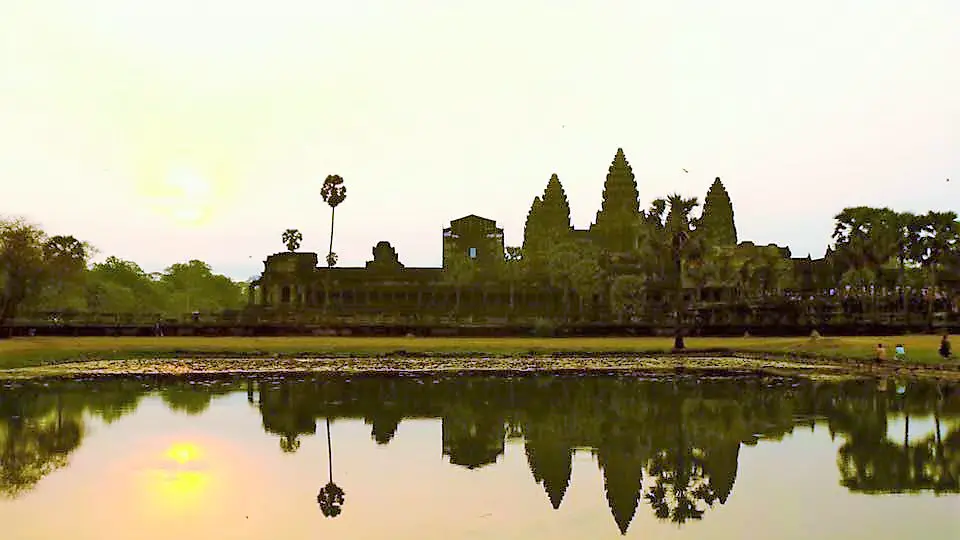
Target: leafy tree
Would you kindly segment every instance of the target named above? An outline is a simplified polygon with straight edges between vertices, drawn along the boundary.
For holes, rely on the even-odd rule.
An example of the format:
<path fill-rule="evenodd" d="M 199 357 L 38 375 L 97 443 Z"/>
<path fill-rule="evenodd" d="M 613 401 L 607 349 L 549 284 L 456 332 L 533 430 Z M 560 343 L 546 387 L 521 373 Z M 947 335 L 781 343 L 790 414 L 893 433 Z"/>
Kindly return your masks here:
<path fill-rule="evenodd" d="M 642 276 L 630 275 L 621 275 L 613 278 L 610 290 L 610 297 L 611 311 L 621 323 L 642 312 L 644 305 L 644 297 L 645 281 Z"/>
<path fill-rule="evenodd" d="M 80 294 L 88 259 L 93 249 L 90 245 L 80 241 L 72 236 L 57 236 L 50 237 L 43 245 L 45 271 L 48 277 L 40 303 L 52 311 L 64 309 L 81 309 L 85 307 L 82 295 Z"/>
<path fill-rule="evenodd" d="M 897 223 L 894 213 L 889 210 L 861 206 L 859 207 L 846 208 L 835 217 L 836 223 L 833 235 L 836 253 L 849 270 L 871 269 L 875 274 L 882 265 L 897 253 Z"/>
<path fill-rule="evenodd" d="M 858 298 L 864 295 L 869 295 L 875 308 L 878 280 L 882 266 L 897 254 L 897 221 L 894 213 L 889 210 L 862 206 L 846 208 L 835 217 L 836 224 L 833 236 L 835 243 L 835 255 L 842 267 L 842 281 L 852 287 Z"/>
<path fill-rule="evenodd" d="M 166 310 L 175 313 L 185 313 L 193 311 L 216 312 L 231 309 L 240 309 L 245 303 L 243 286 L 222 275 L 215 275 L 208 264 L 198 260 L 192 260 L 186 263 L 178 263 L 168 267 L 158 280 L 158 285 L 164 296 Z"/>
<path fill-rule="evenodd" d="M 346 188 L 343 184 L 343 178 L 338 175 L 328 175 L 325 180 L 321 190 L 321 195 L 323 199 L 331 208 L 331 221 L 330 240 L 327 260 L 328 266 L 332 267 L 336 262 L 336 258 L 333 254 L 332 246 L 333 242 L 334 228 L 335 208 L 346 199 Z"/>
<path fill-rule="evenodd" d="M 938 285 L 938 276 L 945 267 L 960 250 L 960 224 L 956 212 L 936 212 L 932 211 L 918 217 L 918 238 L 911 251 L 913 259 L 919 263 L 926 273 L 927 283 L 930 290 L 928 304 L 928 324 L 932 324 L 934 295 Z"/>
<path fill-rule="evenodd" d="M 455 290 L 455 313 L 459 315 L 461 302 L 461 294 L 463 287 L 468 285 L 474 282 L 478 275 L 478 266 L 475 259 L 471 259 L 464 254 L 457 254 L 449 257 L 448 261 L 443 273 L 443 279 L 454 286 Z"/>
<path fill-rule="evenodd" d="M 289 252 L 294 252 L 300 247 L 302 239 L 302 234 L 296 229 L 286 229 L 282 235 L 282 240 Z"/>
<path fill-rule="evenodd" d="M 605 276 L 600 263 L 601 251 L 591 243 L 575 242 L 573 251 L 577 257 L 573 264 L 568 267 L 570 286 L 577 295 L 581 317 L 585 316 L 585 307 L 587 302 L 593 302 L 593 298 L 602 291 L 605 283 Z"/>
<path fill-rule="evenodd" d="M 712 263 L 711 274 L 711 283 L 715 286 L 728 288 L 741 286 L 740 275 L 740 269 L 744 263 L 745 257 L 739 249 L 735 246 L 724 246 L 722 247 L 715 247 L 707 251 L 710 257 L 710 263 Z"/>
<path fill-rule="evenodd" d="M 562 291 L 563 297 L 564 315 L 569 317 L 571 311 L 570 292 L 572 288 L 572 277 L 575 272 L 578 256 L 575 246 L 572 242 L 566 242 L 552 245 L 547 253 L 547 278 L 551 286 Z"/>
<path fill-rule="evenodd" d="M 135 263 L 110 256 L 102 263 L 94 264 L 87 277 L 87 306 L 91 311 L 105 313 L 158 313 L 164 311 L 163 298 L 156 282 Z"/>
<path fill-rule="evenodd" d="M 636 225 L 642 216 L 639 207 L 637 184 L 631 166 L 627 161 L 623 150 L 619 147 L 610 167 L 604 184 L 602 205 L 597 214 L 595 223 L 591 228 L 591 232 L 602 248 L 609 252 L 628 252 L 636 247 Z"/>
<path fill-rule="evenodd" d="M 582 315 L 587 299 L 592 299 L 601 289 L 604 283 L 602 270 L 600 266 L 600 250 L 590 243 L 567 240 L 567 241 L 552 245 L 548 255 L 549 266 L 548 275 L 551 284 L 555 287 L 563 290 L 566 315 L 570 315 L 570 291 L 576 293 L 579 304 L 579 310 Z"/>
<path fill-rule="evenodd" d="M 785 251 L 773 244 L 765 246 L 757 246 L 749 241 L 738 247 L 746 262 L 746 271 L 750 274 L 747 278 L 749 287 L 762 296 L 779 293 L 791 273 L 792 268 L 789 257 L 789 250 Z"/>
<path fill-rule="evenodd" d="M 40 228 L 22 220 L 0 221 L 0 326 L 15 316 L 20 308 L 30 303 L 37 305 L 46 288 L 52 287 L 61 293 L 65 283 L 76 280 L 83 270 L 87 254 L 87 247 L 72 237 L 56 236 L 49 239 Z"/>

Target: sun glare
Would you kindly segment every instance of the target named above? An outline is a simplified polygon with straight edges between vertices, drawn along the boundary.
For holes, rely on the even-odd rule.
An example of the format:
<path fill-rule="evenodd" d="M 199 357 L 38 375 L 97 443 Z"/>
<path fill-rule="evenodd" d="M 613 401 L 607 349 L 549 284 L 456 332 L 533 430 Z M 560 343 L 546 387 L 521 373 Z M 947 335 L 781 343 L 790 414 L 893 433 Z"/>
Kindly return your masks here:
<path fill-rule="evenodd" d="M 159 212 L 165 215 L 180 224 L 194 226 L 203 224 L 210 217 L 214 200 L 213 195 L 213 187 L 209 179 L 193 168 L 179 167 L 171 170 L 154 191 L 153 201 Z"/>
<path fill-rule="evenodd" d="M 170 446 L 165 453 L 165 457 L 181 465 L 197 460 L 201 457 L 200 449 L 195 444 L 184 442 L 178 442 Z"/>
<path fill-rule="evenodd" d="M 208 504 L 213 474 L 208 464 L 204 462 L 204 451 L 197 445 L 190 442 L 176 442 L 171 444 L 163 451 L 160 462 L 146 470 L 143 479 L 146 483 L 145 488 L 150 498 L 149 507 L 157 511 L 178 513 L 189 512 L 199 512 Z"/>

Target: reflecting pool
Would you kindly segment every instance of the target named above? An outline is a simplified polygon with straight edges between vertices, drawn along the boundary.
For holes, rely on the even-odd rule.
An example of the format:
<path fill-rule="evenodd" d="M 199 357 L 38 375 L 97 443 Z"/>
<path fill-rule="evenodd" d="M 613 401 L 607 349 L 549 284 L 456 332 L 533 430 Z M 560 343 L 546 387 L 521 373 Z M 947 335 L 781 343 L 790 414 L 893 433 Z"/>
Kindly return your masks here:
<path fill-rule="evenodd" d="M 840 538 L 847 539 L 960 538 L 960 386 L 904 380 L 828 382 L 767 378 L 701 379 L 690 377 L 646 380 L 632 377 L 554 376 L 512 377 L 306 377 L 108 378 L 20 383 L 0 387 L 0 538 L 26 539 L 309 538 L 381 539 L 518 538 Z"/>

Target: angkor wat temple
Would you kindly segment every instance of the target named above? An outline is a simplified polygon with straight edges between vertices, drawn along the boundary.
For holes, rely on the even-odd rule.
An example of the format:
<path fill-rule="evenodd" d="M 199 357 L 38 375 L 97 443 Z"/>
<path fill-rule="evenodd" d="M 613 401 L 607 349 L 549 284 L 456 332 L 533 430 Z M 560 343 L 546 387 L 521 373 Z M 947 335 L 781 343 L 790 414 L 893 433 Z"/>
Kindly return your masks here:
<path fill-rule="evenodd" d="M 261 277 L 250 285 L 247 317 L 305 323 L 328 321 L 436 322 L 444 320 L 480 324 L 549 320 L 559 323 L 634 325 L 654 329 L 676 324 L 678 310 L 683 326 L 738 331 L 754 326 L 814 328 L 833 325 L 950 324 L 960 310 L 951 296 L 918 287 L 903 295 L 893 271 L 887 287 L 855 291 L 840 286 L 846 269 L 829 251 L 823 259 L 792 258 L 789 248 L 738 241 L 731 200 L 719 178 L 711 185 L 698 218 L 687 215 L 696 203 L 686 206 L 679 196 L 655 201 L 649 210 L 640 210 L 636 180 L 622 150 L 618 150 L 603 185 L 603 203 L 595 221 L 585 230 L 571 226 L 568 200 L 556 175 L 552 176 L 542 196 L 535 197 L 525 226 L 523 248 L 505 248 L 503 230 L 491 219 L 472 214 L 452 221 L 442 232 L 443 262 L 440 268 L 406 267 L 388 240 L 379 242 L 365 267 L 321 267 L 317 253 L 288 251 L 267 257 Z M 681 221 L 700 240 L 701 255 L 680 261 L 671 255 L 671 241 L 665 236 Z M 940 286 L 960 290 L 960 276 L 940 275 Z"/>

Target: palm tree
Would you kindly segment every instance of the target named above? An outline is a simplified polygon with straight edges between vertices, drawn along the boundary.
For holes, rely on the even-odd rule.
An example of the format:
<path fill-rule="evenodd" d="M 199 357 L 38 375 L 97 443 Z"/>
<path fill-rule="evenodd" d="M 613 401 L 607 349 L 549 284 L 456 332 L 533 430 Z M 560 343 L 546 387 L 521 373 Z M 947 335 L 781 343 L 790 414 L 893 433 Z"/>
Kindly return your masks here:
<path fill-rule="evenodd" d="M 898 247 L 897 236 L 901 227 L 894 211 L 884 208 L 861 207 L 844 208 L 835 216 L 836 224 L 833 235 L 837 253 L 847 266 L 847 271 L 858 277 L 847 281 L 856 281 L 862 278 L 868 278 L 857 287 L 859 296 L 865 293 L 870 293 L 874 314 L 876 315 L 876 296 L 879 291 L 878 277 L 884 264 L 897 255 Z"/>
<path fill-rule="evenodd" d="M 336 517 L 341 513 L 345 498 L 345 491 L 334 483 L 332 477 L 332 451 L 331 436 L 329 418 L 326 418 L 326 425 L 328 449 L 329 481 L 318 493 L 317 500 L 322 512 L 325 517 Z"/>
<path fill-rule="evenodd" d="M 651 207 L 644 213 L 638 226 L 637 251 L 641 261 L 645 261 L 642 265 L 647 275 L 662 280 L 666 272 L 664 252 L 665 246 L 664 236 L 665 232 L 664 219 L 667 206 L 667 199 L 659 198 L 652 202 Z"/>
<path fill-rule="evenodd" d="M 698 204 L 698 198 L 685 198 L 678 194 L 671 194 L 667 200 L 669 209 L 664 226 L 664 230 L 674 273 L 675 296 L 674 301 L 675 325 L 675 348 L 683 350 L 684 346 L 682 333 L 683 289 L 684 263 L 698 258 L 701 250 L 697 239 L 694 233 L 694 224 L 690 214 Z"/>
<path fill-rule="evenodd" d="M 286 229 L 282 235 L 282 241 L 290 252 L 295 252 L 300 247 L 302 239 L 302 234 L 296 229 Z"/>
<path fill-rule="evenodd" d="M 905 323 L 909 325 L 909 298 L 906 293 L 906 263 L 910 256 L 910 247 L 916 243 L 919 237 L 919 223 L 915 214 L 908 212 L 894 213 L 892 217 L 893 226 L 896 231 L 896 253 L 898 265 L 898 275 L 897 282 L 899 290 L 899 299 Z"/>
<path fill-rule="evenodd" d="M 332 266 L 337 262 L 332 250 L 334 228 L 335 208 L 346 199 L 346 188 L 343 184 L 343 179 L 338 175 L 328 175 L 325 180 L 321 190 L 321 195 L 323 199 L 331 208 L 331 221 L 330 240 L 327 260 L 328 266 Z"/>

